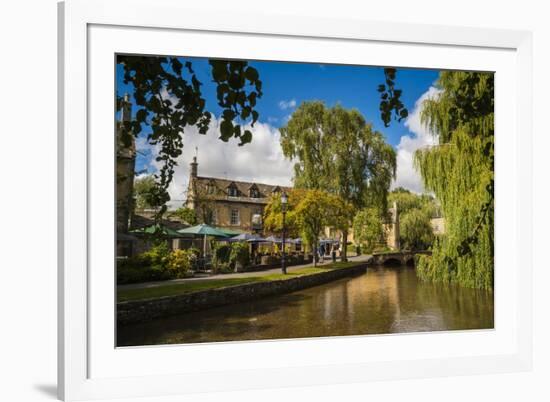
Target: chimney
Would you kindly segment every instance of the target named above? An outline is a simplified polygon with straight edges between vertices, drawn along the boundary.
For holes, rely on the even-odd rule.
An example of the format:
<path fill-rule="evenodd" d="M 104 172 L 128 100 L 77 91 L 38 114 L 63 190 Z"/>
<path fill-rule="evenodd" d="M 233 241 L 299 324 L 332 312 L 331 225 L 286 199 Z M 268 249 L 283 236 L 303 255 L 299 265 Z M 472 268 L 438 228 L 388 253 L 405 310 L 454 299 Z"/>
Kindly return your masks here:
<path fill-rule="evenodd" d="M 192 163 L 190 163 L 191 170 L 190 168 L 190 174 L 191 178 L 196 178 L 198 173 L 198 168 L 197 157 L 195 156 L 194 155 Z"/>
<path fill-rule="evenodd" d="M 123 98 L 123 102 L 121 114 L 120 118 L 120 122 L 131 121 L 131 114 L 132 106 L 131 108 L 130 98 L 128 93 L 126 93 Z"/>

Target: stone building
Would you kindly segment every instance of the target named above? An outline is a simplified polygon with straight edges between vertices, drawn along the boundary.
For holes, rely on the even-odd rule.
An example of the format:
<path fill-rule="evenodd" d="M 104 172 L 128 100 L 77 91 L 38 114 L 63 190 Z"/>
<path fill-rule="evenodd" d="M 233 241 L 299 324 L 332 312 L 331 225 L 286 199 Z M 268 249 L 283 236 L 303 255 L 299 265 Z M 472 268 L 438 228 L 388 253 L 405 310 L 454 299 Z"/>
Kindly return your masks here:
<path fill-rule="evenodd" d="M 124 123 L 131 121 L 131 104 L 127 93 L 123 100 L 123 104 L 120 116 L 120 120 L 117 122 L 116 133 L 116 200 L 117 232 L 127 234 L 133 206 L 133 189 L 135 170 L 136 153 L 134 137 L 131 135 L 124 139 L 122 127 Z"/>
<path fill-rule="evenodd" d="M 290 192 L 291 188 L 282 186 L 202 176 L 198 175 L 198 163 L 195 156 L 190 166 L 190 175 L 185 206 L 195 211 L 200 221 L 219 227 L 236 231 L 261 233 L 263 229 L 263 214 L 270 197 L 283 191 Z M 386 242 L 385 246 L 393 250 L 400 250 L 400 229 L 398 205 L 394 202 L 389 209 L 389 220 L 384 224 Z M 323 238 L 339 240 L 342 236 L 341 231 L 327 226 L 323 232 Z M 439 217 L 432 219 L 432 226 L 436 234 L 444 233 L 444 219 Z M 354 243 L 353 229 L 351 227 L 348 233 L 348 242 Z"/>
<path fill-rule="evenodd" d="M 400 250 L 400 236 L 399 213 L 397 202 L 393 202 L 392 208 L 389 208 L 389 214 L 390 218 L 388 222 L 384 225 L 386 232 L 386 244 L 390 249 L 395 250 Z"/>
<path fill-rule="evenodd" d="M 128 235 L 129 226 L 133 211 L 133 190 L 135 170 L 136 153 L 134 137 L 131 135 L 124 139 L 122 127 L 124 123 L 131 121 L 131 104 L 127 93 L 123 100 L 123 105 L 121 110 L 120 119 L 116 124 L 116 194 L 116 218 L 117 240 L 117 256 L 125 256 L 132 255 L 135 242 L 135 237 Z"/>
<path fill-rule="evenodd" d="M 237 231 L 262 233 L 263 229 L 263 217 L 264 209 L 273 194 L 278 194 L 284 191 L 289 191 L 290 187 L 260 183 L 239 181 L 198 175 L 198 163 L 195 156 L 190 166 L 190 175 L 187 193 L 186 207 L 194 210 L 201 221 L 219 227 Z"/>

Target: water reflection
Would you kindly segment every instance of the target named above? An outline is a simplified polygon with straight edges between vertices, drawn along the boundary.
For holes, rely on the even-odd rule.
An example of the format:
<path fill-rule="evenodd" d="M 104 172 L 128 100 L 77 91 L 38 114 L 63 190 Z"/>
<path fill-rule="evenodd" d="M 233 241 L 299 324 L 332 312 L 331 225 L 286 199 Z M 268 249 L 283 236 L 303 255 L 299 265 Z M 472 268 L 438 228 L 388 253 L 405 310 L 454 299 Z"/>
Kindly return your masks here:
<path fill-rule="evenodd" d="M 246 340 L 391 333 L 467 329 L 482 329 L 493 328 L 493 296 L 491 292 L 419 282 L 412 267 L 375 267 L 369 269 L 367 274 L 340 280 L 305 290 L 252 302 L 242 303 L 153 321 L 141 324 L 118 327 L 118 346 Z"/>

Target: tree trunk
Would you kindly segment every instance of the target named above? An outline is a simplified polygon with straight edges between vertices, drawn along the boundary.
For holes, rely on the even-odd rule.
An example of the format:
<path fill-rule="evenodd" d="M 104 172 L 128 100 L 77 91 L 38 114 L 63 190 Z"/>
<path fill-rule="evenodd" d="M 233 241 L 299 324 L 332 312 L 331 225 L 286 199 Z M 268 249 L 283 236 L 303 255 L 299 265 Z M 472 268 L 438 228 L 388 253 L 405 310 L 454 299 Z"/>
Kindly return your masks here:
<path fill-rule="evenodd" d="M 313 249 L 312 251 L 314 267 L 317 267 L 318 249 L 318 242 L 316 241 L 314 241 Z"/>
<path fill-rule="evenodd" d="M 346 230 L 342 231 L 342 251 L 341 260 L 342 262 L 346 262 L 347 260 L 347 244 L 348 232 L 349 231 Z"/>

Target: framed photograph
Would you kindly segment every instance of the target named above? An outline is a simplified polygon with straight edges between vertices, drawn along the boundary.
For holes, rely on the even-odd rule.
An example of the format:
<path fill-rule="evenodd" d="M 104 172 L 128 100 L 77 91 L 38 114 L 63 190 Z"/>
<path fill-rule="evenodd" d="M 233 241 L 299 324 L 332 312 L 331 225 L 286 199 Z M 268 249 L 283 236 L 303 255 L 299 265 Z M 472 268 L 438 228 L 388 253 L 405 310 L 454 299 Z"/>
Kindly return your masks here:
<path fill-rule="evenodd" d="M 325 20 L 296 16 L 214 13 L 205 8 L 189 9 L 174 0 L 150 2 L 70 0 L 59 4 L 59 397 L 65 400 L 147 396 L 528 370 L 531 366 L 531 34 L 527 32 L 345 20 Z"/>

